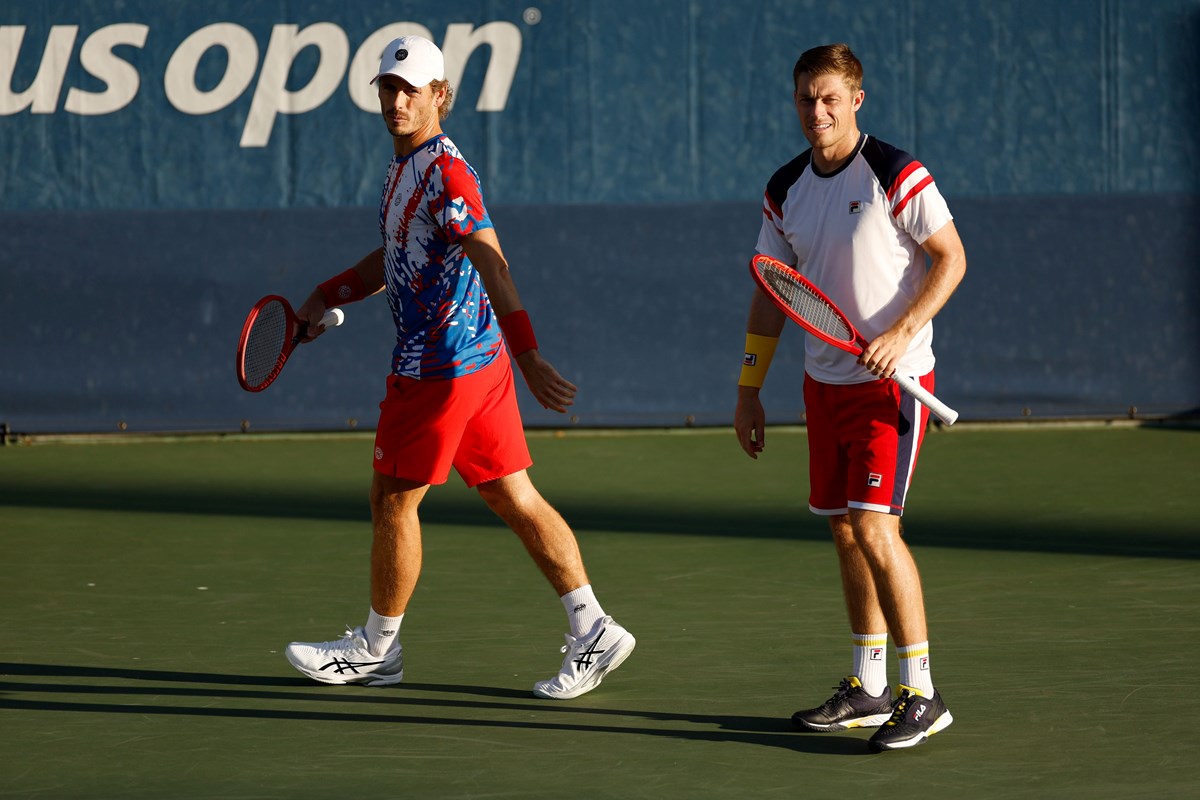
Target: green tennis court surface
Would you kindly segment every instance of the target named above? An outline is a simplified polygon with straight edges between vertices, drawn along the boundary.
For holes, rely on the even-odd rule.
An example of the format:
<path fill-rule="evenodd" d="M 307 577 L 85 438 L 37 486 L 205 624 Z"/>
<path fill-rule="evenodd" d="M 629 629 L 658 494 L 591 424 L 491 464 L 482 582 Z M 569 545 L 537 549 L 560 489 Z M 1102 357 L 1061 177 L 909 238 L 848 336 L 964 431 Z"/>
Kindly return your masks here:
<path fill-rule="evenodd" d="M 804 433 L 771 429 L 763 458 L 751 463 L 727 431 L 535 435 L 533 479 L 576 528 L 599 599 L 640 640 L 636 653 L 595 692 L 559 705 L 531 697 L 530 686 L 558 669 L 565 619 L 559 604 L 516 540 L 456 478 L 431 492 L 425 507 L 425 572 L 403 628 L 406 682 L 390 689 L 320 686 L 294 673 L 281 654 L 288 640 L 333 638 L 365 618 L 370 438 L 242 438 L 0 448 L 0 621 L 0 796 L 7 798 L 215 798 L 486 797 L 707 798 L 877 796 L 953 797 L 1179 797 L 1200 795 L 1195 727 L 1200 716 L 1200 432 L 1121 428 L 998 430 L 960 428 L 929 435 L 904 523 L 926 583 L 934 675 L 957 721 L 927 744 L 908 752 L 869 754 L 864 733 L 802 734 L 790 730 L 790 713 L 826 699 L 851 662 L 835 559 L 822 522 L 807 513 Z"/>

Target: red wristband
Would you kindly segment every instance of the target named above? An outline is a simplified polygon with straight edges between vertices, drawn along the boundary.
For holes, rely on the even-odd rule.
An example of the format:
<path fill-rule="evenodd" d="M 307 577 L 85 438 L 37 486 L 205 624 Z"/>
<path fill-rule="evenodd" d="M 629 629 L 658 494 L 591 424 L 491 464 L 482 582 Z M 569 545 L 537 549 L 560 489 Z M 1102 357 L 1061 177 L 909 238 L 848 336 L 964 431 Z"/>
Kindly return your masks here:
<path fill-rule="evenodd" d="M 527 312 L 522 309 L 505 315 L 498 320 L 513 357 L 518 356 L 530 350 L 539 349 Z"/>
<path fill-rule="evenodd" d="M 326 307 L 331 308 L 364 299 L 367 295 L 366 289 L 361 277 L 356 269 L 350 268 L 342 273 L 322 283 L 318 287 L 322 293 L 325 300 Z"/>

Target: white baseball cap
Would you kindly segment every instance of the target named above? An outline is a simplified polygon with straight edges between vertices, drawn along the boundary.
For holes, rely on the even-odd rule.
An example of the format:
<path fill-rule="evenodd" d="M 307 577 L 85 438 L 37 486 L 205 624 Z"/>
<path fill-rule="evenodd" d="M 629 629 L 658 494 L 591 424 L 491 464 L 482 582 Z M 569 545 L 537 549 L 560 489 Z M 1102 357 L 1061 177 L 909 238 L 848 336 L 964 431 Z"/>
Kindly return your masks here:
<path fill-rule="evenodd" d="M 383 53 L 378 74 L 372 79 L 371 83 L 378 81 L 380 77 L 390 74 L 401 78 L 417 89 L 429 84 L 433 80 L 444 80 L 444 55 L 433 42 L 421 36 L 411 35 L 396 38 L 388 44 Z"/>

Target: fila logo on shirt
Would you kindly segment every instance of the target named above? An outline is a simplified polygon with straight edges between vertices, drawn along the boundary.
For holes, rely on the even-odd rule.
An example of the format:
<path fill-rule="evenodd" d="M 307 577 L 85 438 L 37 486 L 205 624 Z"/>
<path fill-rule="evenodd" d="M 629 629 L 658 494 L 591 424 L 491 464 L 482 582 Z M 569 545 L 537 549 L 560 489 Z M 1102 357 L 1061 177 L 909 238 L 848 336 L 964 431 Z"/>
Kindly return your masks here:
<path fill-rule="evenodd" d="M 869 473 L 867 480 L 867 486 L 875 488 L 881 487 L 882 483 L 882 475 L 878 473 Z"/>
<path fill-rule="evenodd" d="M 849 201 L 849 214 L 853 215 L 861 213 L 862 207 L 862 201 Z"/>

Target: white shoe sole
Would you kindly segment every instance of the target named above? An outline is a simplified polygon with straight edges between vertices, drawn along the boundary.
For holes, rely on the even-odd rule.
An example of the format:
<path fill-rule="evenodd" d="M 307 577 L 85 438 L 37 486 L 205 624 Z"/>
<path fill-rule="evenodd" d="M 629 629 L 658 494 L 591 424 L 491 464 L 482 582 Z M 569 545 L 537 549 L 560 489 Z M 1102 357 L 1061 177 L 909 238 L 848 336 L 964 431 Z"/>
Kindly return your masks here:
<path fill-rule="evenodd" d="M 854 729 L 875 728 L 882 726 L 891 717 L 890 712 L 881 714 L 861 717 L 849 721 L 827 725 L 817 725 L 806 722 L 799 722 L 806 730 L 814 732 L 835 732 Z"/>

